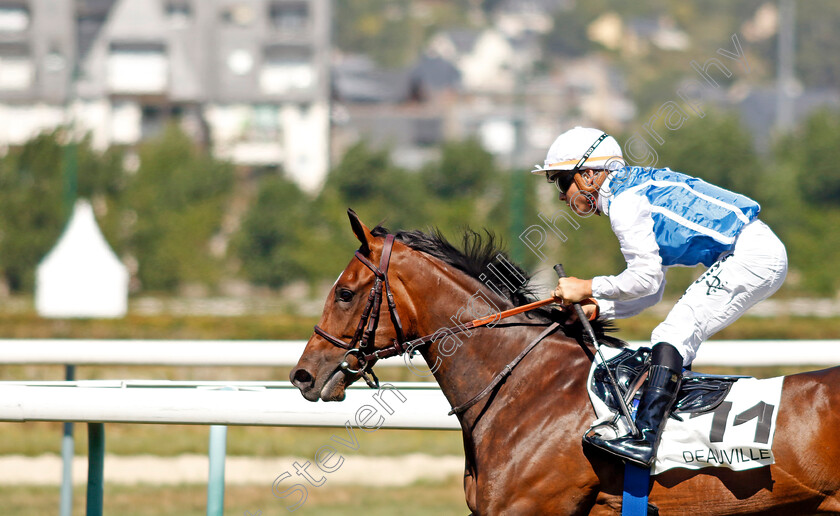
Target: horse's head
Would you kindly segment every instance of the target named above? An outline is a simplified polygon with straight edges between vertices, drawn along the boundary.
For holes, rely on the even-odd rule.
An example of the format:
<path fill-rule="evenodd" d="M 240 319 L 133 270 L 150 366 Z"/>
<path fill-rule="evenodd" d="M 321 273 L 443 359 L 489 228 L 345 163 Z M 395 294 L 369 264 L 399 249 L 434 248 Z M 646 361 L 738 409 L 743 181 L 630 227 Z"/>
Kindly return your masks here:
<path fill-rule="evenodd" d="M 348 210 L 352 229 L 361 244 L 354 257 L 336 281 L 327 297 L 322 316 L 299 361 L 290 374 L 290 380 L 308 400 L 340 401 L 344 399 L 346 387 L 363 376 L 370 384 L 374 379 L 371 369 L 377 358 L 364 358 L 377 350 L 403 340 L 403 331 L 392 291 L 394 285 L 389 280 L 388 270 L 395 244 L 393 235 L 377 238 L 352 210 Z M 389 312 L 391 316 L 379 317 L 383 312 Z"/>

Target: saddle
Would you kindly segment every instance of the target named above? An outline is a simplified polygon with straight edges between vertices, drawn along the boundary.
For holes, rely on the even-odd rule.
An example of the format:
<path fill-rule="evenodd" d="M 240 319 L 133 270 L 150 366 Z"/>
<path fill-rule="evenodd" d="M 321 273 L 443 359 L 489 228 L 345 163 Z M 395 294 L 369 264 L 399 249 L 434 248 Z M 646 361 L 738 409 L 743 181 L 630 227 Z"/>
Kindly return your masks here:
<path fill-rule="evenodd" d="M 629 405 L 646 379 L 650 363 L 651 348 L 643 347 L 636 350 L 623 349 L 615 356 L 596 366 L 593 376 L 594 382 L 594 392 L 612 411 L 619 412 L 619 403 L 616 398 L 605 367 L 609 367 L 617 382 L 622 395 Z M 682 383 L 671 413 L 677 420 L 681 418 L 673 413 L 704 413 L 715 409 L 726 397 L 735 381 L 748 376 L 730 375 L 714 375 L 689 371 L 684 371 Z"/>
<path fill-rule="evenodd" d="M 737 471 L 762 467 L 775 463 L 772 446 L 776 417 L 780 408 L 783 377 L 757 379 L 746 376 L 701 374 L 688 371 L 683 373 L 683 381 L 663 432 L 651 474 L 656 475 L 673 468 L 697 470 L 707 467 L 724 467 Z M 632 413 L 649 371 L 651 352 L 649 348 L 610 350 L 616 352 L 602 364 L 596 361 L 590 370 L 587 386 L 596 418 L 585 435 L 593 433 L 607 440 L 627 434 L 630 429 L 621 416 L 618 402 L 604 366 L 611 368 L 621 393 Z"/>

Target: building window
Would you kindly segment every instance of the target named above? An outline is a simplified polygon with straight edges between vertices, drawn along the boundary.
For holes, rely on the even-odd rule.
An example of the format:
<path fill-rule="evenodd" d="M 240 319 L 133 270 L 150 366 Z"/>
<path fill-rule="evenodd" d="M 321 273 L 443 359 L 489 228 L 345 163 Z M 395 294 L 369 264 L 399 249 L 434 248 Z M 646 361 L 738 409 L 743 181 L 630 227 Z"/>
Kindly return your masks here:
<path fill-rule="evenodd" d="M 83 61 L 87 56 L 106 21 L 113 7 L 116 0 L 78 0 L 75 2 L 76 16 L 76 21 L 78 60 Z"/>
<path fill-rule="evenodd" d="M 253 114 L 249 128 L 249 139 L 253 141 L 277 141 L 281 133 L 279 110 L 278 106 L 274 105 L 255 105 L 253 108 Z"/>
<path fill-rule="evenodd" d="M 252 5 L 242 4 L 227 6 L 220 12 L 222 22 L 228 25 L 233 25 L 243 27 L 251 26 L 255 19 L 255 13 Z"/>
<path fill-rule="evenodd" d="M 412 121 L 413 143 L 418 146 L 427 147 L 439 145 L 443 141 L 442 120 L 437 118 L 417 118 Z"/>
<path fill-rule="evenodd" d="M 263 93 L 268 94 L 282 94 L 303 91 L 313 88 L 316 82 L 316 74 L 310 50 L 302 47 L 270 46 L 265 49 L 264 60 L 260 75 L 260 86 Z"/>
<path fill-rule="evenodd" d="M 272 26 L 277 30 L 287 32 L 299 32 L 307 29 L 309 21 L 309 5 L 307 2 L 293 1 L 284 1 L 282 2 L 274 2 L 270 5 L 269 14 Z"/>
<path fill-rule="evenodd" d="M 28 10 L 25 6 L 9 5 L 8 6 L 0 5 L 0 33 L 12 33 L 23 32 L 29 27 L 30 19 L 30 15 Z"/>
<path fill-rule="evenodd" d="M 45 70 L 52 72 L 59 72 L 65 69 L 67 65 L 67 60 L 60 50 L 58 45 L 54 44 L 44 58 L 43 63 Z"/>
<path fill-rule="evenodd" d="M 150 138 L 158 135 L 164 130 L 168 117 L 164 109 L 159 106 L 153 105 L 143 105 L 141 109 L 141 122 L 140 126 L 142 139 Z"/>
<path fill-rule="evenodd" d="M 254 59 L 251 53 L 247 50 L 241 49 L 237 49 L 230 53 L 227 60 L 227 64 L 230 71 L 236 75 L 243 76 L 251 72 L 254 65 Z"/>
<path fill-rule="evenodd" d="M 27 90 L 32 86 L 34 75 L 34 64 L 29 54 L 28 46 L 24 44 L 0 44 L 0 91 L 16 91 Z"/>
<path fill-rule="evenodd" d="M 176 28 L 184 28 L 190 26 L 193 16 L 192 6 L 188 0 L 171 0 L 165 5 L 166 17 L 171 27 Z"/>
<path fill-rule="evenodd" d="M 165 44 L 153 42 L 115 42 L 110 45 L 107 66 L 107 83 L 112 93 L 144 94 L 159 94 L 164 93 L 168 85 L 169 64 Z"/>

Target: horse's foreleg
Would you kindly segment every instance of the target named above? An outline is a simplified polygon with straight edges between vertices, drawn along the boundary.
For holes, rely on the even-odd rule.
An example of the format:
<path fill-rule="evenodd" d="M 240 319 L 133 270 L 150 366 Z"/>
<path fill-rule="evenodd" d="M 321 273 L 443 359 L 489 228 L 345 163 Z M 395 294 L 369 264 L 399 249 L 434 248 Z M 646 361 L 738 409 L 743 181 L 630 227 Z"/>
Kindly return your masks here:
<path fill-rule="evenodd" d="M 466 504 L 471 511 L 471 516 L 475 513 L 477 505 L 476 504 L 476 497 L 477 485 L 475 478 L 470 470 L 469 464 L 467 464 L 465 469 L 464 480 L 464 488 Z"/>
<path fill-rule="evenodd" d="M 597 496 L 596 500 L 589 512 L 589 516 L 615 516 L 621 514 L 621 496 L 609 495 L 600 491 Z"/>

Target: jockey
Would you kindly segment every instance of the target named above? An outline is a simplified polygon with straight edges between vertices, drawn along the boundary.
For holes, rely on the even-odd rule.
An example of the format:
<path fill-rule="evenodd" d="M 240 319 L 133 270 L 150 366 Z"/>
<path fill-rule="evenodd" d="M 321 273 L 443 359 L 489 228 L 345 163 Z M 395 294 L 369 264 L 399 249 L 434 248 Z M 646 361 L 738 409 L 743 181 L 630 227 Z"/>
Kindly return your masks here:
<path fill-rule="evenodd" d="M 548 151 L 544 166 L 533 170 L 534 174 L 544 174 L 560 191 L 559 197 L 578 215 L 607 214 L 628 267 L 616 276 L 598 276 L 591 279 L 561 278 L 553 294 L 558 303 L 567 304 L 594 298 L 598 306 L 583 306 L 589 317 L 597 309 L 603 318 L 626 318 L 637 314 L 661 300 L 665 284 L 665 269 L 674 266 L 694 266 L 701 263 L 709 268 L 686 291 L 662 323 L 653 330 L 650 373 L 637 410 L 636 423 L 641 435 L 621 437 L 609 440 L 586 436 L 584 442 L 634 463 L 648 467 L 652 465 L 661 432 L 680 386 L 683 367 L 691 364 L 701 343 L 734 321 L 755 304 L 773 294 L 782 284 L 787 272 L 786 248 L 767 225 L 757 218 L 761 206 L 751 199 L 667 168 L 657 169 L 625 166 L 620 147 L 614 138 L 597 129 L 577 127 L 559 135 Z"/>

